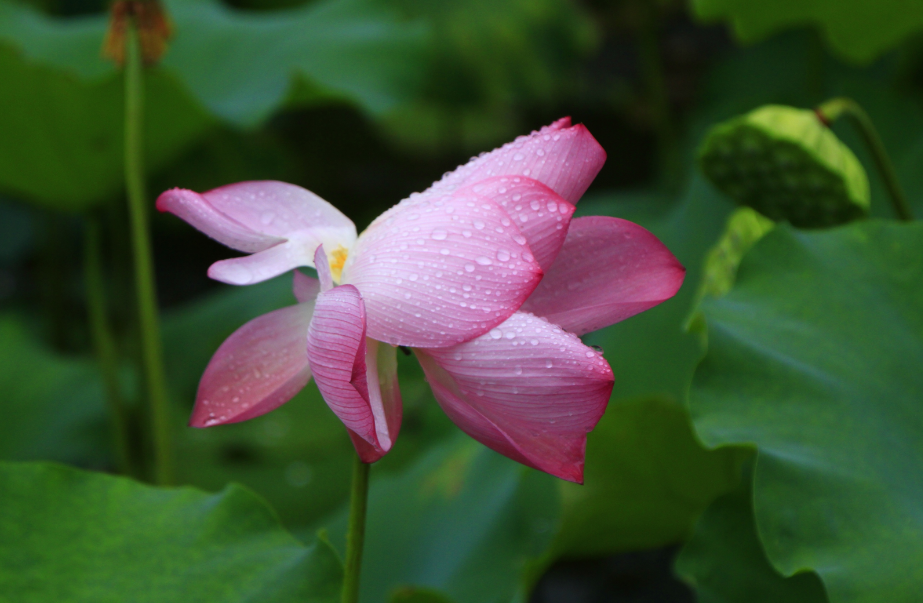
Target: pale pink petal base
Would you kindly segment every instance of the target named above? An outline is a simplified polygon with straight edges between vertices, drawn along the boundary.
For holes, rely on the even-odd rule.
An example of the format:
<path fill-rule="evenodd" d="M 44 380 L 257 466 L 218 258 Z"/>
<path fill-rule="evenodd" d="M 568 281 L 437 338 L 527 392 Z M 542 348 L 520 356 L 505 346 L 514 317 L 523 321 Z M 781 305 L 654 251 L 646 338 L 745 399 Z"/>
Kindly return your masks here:
<path fill-rule="evenodd" d="M 566 480 L 582 483 L 586 437 L 600 419 L 607 405 L 614 381 L 611 369 L 599 353 L 582 344 L 578 338 L 541 318 L 518 311 L 503 324 L 477 339 L 451 348 L 415 350 L 438 402 L 449 416 L 462 430 L 492 449 L 513 459 Z"/>
<path fill-rule="evenodd" d="M 364 462 L 371 463 L 382 457 L 392 446 L 400 424 L 401 403 L 396 380 L 396 361 L 393 374 L 386 363 L 380 364 L 378 342 L 373 342 L 371 351 L 366 335 L 366 316 L 364 304 L 358 290 L 350 285 L 343 285 L 318 294 L 313 320 L 309 328 L 307 350 L 316 383 L 325 401 L 347 428 L 360 457 Z M 381 381 L 387 382 L 388 387 L 382 390 Z"/>
<path fill-rule="evenodd" d="M 205 371 L 199 385 L 196 402 L 190 422 L 192 427 L 205 427 L 242 421 L 267 413 L 289 400 L 309 382 L 311 373 L 305 348 L 308 326 L 311 321 L 313 304 L 298 304 L 263 315 L 247 323 L 232 334 L 218 349 Z"/>
<path fill-rule="evenodd" d="M 213 279 L 228 284 L 241 286 L 253 284 L 273 278 L 300 266 L 307 265 L 304 259 L 304 254 L 290 242 L 284 242 L 267 249 L 247 256 L 218 261 L 211 265 L 208 270 L 208 276 Z"/>
<path fill-rule="evenodd" d="M 572 221 L 562 250 L 536 290 L 522 306 L 522 310 L 541 316 L 573 333 L 580 335 L 611 325 L 652 307 L 672 297 L 682 284 L 686 271 L 672 253 L 650 232 L 634 223 L 613 217 L 593 216 L 577 218 Z"/>
<path fill-rule="evenodd" d="M 534 179 L 546 185 L 571 204 L 575 206 L 604 164 L 606 157 L 605 151 L 582 124 L 571 126 L 570 118 L 566 117 L 529 135 L 521 137 L 489 153 L 483 154 L 446 175 L 423 194 L 432 195 L 448 194 L 463 187 L 494 176 L 521 176 Z"/>
<path fill-rule="evenodd" d="M 302 303 L 313 302 L 320 291 L 320 284 L 318 280 L 308 276 L 297 270 L 293 274 L 293 293 L 298 302 Z"/>
<path fill-rule="evenodd" d="M 430 201 L 400 204 L 384 214 L 362 234 L 350 254 L 343 272 L 343 282 L 353 284 L 360 290 L 368 312 L 368 337 L 391 344 L 415 347 L 443 347 L 469 340 L 497 325 L 517 310 L 539 282 L 542 272 L 519 229 L 497 204 L 473 194 L 459 193 Z"/>

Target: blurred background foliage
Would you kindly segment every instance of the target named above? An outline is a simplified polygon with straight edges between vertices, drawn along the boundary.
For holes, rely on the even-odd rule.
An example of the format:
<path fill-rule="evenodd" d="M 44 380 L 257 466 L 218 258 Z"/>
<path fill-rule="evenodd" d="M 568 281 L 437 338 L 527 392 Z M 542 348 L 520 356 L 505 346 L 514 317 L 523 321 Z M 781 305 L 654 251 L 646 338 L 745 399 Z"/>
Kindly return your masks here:
<path fill-rule="evenodd" d="M 830 469 L 852 464 L 849 441 L 918 455 L 923 438 L 912 404 L 919 401 L 919 382 L 883 388 L 867 367 L 827 366 L 810 349 L 813 341 L 837 341 L 837 350 L 888 349 L 888 334 L 915 332 L 900 350 L 905 362 L 920 364 L 919 284 L 906 276 L 919 256 L 922 233 L 871 225 L 812 235 L 777 228 L 745 258 L 740 284 L 726 298 L 704 302 L 696 332 L 683 329 L 696 305 L 705 256 L 722 234 L 733 204 L 696 171 L 693 152 L 711 125 L 769 102 L 809 107 L 837 94 L 853 97 L 872 115 L 918 216 L 923 210 L 923 3 L 893 0 L 691 0 L 252 0 L 171 0 L 165 3 L 176 33 L 165 56 L 146 78 L 146 151 L 151 197 L 173 185 L 201 190 L 245 179 L 279 179 L 302 185 L 335 204 L 362 227 L 380 212 L 476 154 L 568 114 L 585 124 L 608 152 L 608 161 L 577 211 L 625 217 L 653 230 L 687 267 L 686 283 L 674 300 L 584 339 L 604 350 L 617 378 L 609 409 L 588 443 L 585 487 L 564 483 L 504 459 L 461 435 L 437 407 L 414 359 L 400 358 L 405 420 L 396 447 L 374 467 L 362 600 L 486 602 L 691 601 L 693 584 L 702 602 L 864 600 L 856 592 L 886 592 L 896 602 L 919 590 L 919 537 L 905 531 L 919 520 L 919 489 L 902 482 L 920 471 L 886 456 L 846 477 Z M 0 0 L 0 377 L 4 414 L 0 427 L 0 461 L 49 460 L 107 473 L 115 469 L 102 383 L 93 359 L 81 260 L 84 228 L 91 218 L 104 226 L 106 293 L 120 359 L 120 391 L 129 404 L 134 442 L 144 442 L 137 367 L 138 349 L 123 195 L 121 78 L 99 52 L 108 17 L 102 0 Z M 249 551 L 223 547 L 214 570 L 234 573 L 264 546 L 268 552 L 237 600 L 308 600 L 304 584 L 284 573 L 294 567 L 311 578 L 319 602 L 338 584 L 330 546 L 341 551 L 352 446 L 313 385 L 277 411 L 245 423 L 200 431 L 184 427 L 200 376 L 213 351 L 234 329 L 257 315 L 294 302 L 288 276 L 240 290 L 208 281 L 205 270 L 229 251 L 152 206 L 158 284 L 182 483 L 221 495 L 180 490 L 167 493 L 59 468 L 0 465 L 0 485 L 21 490 L 0 523 L 0 553 L 6 560 L 23 525 L 47 526 L 63 496 L 82 501 L 61 531 L 36 530 L 25 546 L 31 556 L 81 537 L 93 521 L 133 524 L 133 512 L 169 526 L 173 514 L 203 528 L 202 542 L 236 530 L 256 544 Z M 773 407 L 779 382 L 814 392 L 816 371 L 828 371 L 854 392 L 843 410 L 802 404 L 794 415 Z M 870 176 L 873 216 L 891 218 L 884 187 L 856 133 L 838 123 L 833 130 L 854 150 Z M 879 273 L 874 290 L 893 301 L 875 313 L 855 303 L 833 314 L 853 292 L 840 285 Z M 806 532 L 798 522 L 859 522 L 839 543 L 854 553 L 831 550 L 829 530 L 793 544 L 791 534 Z M 819 421 L 821 466 L 795 462 L 805 443 L 784 426 Z M 813 500 L 845 501 L 814 521 L 785 514 Z M 133 501 L 122 515 L 100 515 L 93 498 Z M 794 344 L 783 326 L 809 321 L 811 338 Z M 202 601 L 221 596 L 193 575 L 163 589 L 197 583 Z M 802 368 L 780 375 L 770 360 L 790 353 Z M 810 573 L 832 562 L 849 563 L 850 577 Z M 677 568 L 690 586 L 676 581 L 670 568 L 679 545 L 689 541 Z M 280 576 L 271 597 L 255 586 L 268 575 Z M 157 540 L 163 531 L 139 529 L 126 538 Z M 734 336 L 742 330 L 763 345 L 754 351 Z M 911 564 L 902 574 L 885 562 L 891 555 Z M 886 510 L 873 522 L 861 516 L 870 504 Z M 898 402 L 880 409 L 863 403 L 885 397 Z M 842 333 L 838 325 L 862 323 L 861 331 Z M 692 380 L 708 339 L 710 355 Z M 189 565 L 207 551 L 185 550 Z M 794 269 L 797 283 L 771 267 Z M 231 487 L 240 482 L 259 496 Z"/>

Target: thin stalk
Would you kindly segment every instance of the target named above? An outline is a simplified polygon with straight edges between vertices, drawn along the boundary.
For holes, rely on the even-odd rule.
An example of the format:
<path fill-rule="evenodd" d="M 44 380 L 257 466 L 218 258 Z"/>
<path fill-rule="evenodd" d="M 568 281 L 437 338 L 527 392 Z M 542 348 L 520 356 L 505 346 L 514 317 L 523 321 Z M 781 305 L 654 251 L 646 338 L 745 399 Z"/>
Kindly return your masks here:
<path fill-rule="evenodd" d="M 143 369 L 149 406 L 154 455 L 154 483 L 169 484 L 173 482 L 174 464 L 167 392 L 161 345 L 155 282 L 153 268 L 152 249 L 147 221 L 147 211 L 142 150 L 143 120 L 143 69 L 136 24 L 132 18 L 127 26 L 125 73 L 125 168 L 130 218 Z"/>
<path fill-rule="evenodd" d="M 857 128 L 873 158 L 877 169 L 887 189 L 896 214 L 901 220 L 908 221 L 914 220 L 909 204 L 896 176 L 896 172 L 884 146 L 869 116 L 860 105 L 851 99 L 843 97 L 839 97 L 827 101 L 818 107 L 816 111 L 821 120 L 828 125 L 843 115 L 848 116 Z"/>
<path fill-rule="evenodd" d="M 123 475 L 134 475 L 131 464 L 129 435 L 127 417 L 119 383 L 117 354 L 113 335 L 109 324 L 101 258 L 100 229 L 97 218 L 90 217 L 86 223 L 84 246 L 84 274 L 89 326 L 94 347 L 103 380 L 107 403 L 109 407 L 113 443 L 116 453 L 117 466 Z"/>
<path fill-rule="evenodd" d="M 355 462 L 353 472 L 347 542 L 344 580 L 341 601 L 345 603 L 354 603 L 358 602 L 363 547 L 365 531 L 369 471 L 370 465 L 365 463 L 357 456 Z"/>

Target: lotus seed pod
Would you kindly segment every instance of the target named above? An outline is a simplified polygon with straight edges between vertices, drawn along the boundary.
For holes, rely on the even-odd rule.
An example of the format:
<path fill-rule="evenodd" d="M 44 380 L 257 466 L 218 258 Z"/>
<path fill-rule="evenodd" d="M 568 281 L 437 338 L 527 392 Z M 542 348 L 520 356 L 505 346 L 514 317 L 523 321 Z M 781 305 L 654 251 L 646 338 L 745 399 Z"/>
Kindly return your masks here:
<path fill-rule="evenodd" d="M 729 218 L 722 236 L 706 255 L 702 280 L 697 291 L 692 313 L 687 321 L 686 328 L 690 330 L 696 330 L 695 325 L 701 322 L 700 303 L 706 297 L 719 298 L 731 290 L 736 279 L 738 267 L 745 254 L 767 233 L 774 228 L 775 223 L 749 207 L 741 207 L 734 211 Z"/>
<path fill-rule="evenodd" d="M 853 153 L 821 122 L 813 111 L 778 105 L 768 105 L 718 125 L 711 130 L 699 150 L 699 162 L 704 173 L 720 189 L 740 204 L 753 208 L 772 220 L 787 221 L 795 226 L 805 228 L 827 227 L 845 223 L 867 216 L 870 204 L 868 179 L 863 168 Z"/>

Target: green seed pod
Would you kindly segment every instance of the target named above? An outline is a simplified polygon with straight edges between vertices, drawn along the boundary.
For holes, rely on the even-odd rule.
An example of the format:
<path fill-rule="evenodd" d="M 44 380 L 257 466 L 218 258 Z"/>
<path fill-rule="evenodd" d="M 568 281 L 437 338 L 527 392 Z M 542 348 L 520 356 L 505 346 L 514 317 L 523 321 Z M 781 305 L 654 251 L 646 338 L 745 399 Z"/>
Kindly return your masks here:
<path fill-rule="evenodd" d="M 863 168 L 853 153 L 819 119 L 813 111 L 778 105 L 768 105 L 718 125 L 711 130 L 699 150 L 699 162 L 704 173 L 720 189 L 740 204 L 751 207 L 773 220 L 785 220 L 798 227 L 808 228 L 825 227 L 846 223 L 868 215 L 870 205 L 868 180 Z"/>
<path fill-rule="evenodd" d="M 694 327 L 701 322 L 700 303 L 706 297 L 719 298 L 731 290 L 736 279 L 737 271 L 743 257 L 764 235 L 774 228 L 775 223 L 749 207 L 742 207 L 734 211 L 729 218 L 722 236 L 706 255 L 703 274 L 693 305 L 693 311 L 686 323 L 687 330 L 699 330 Z"/>

